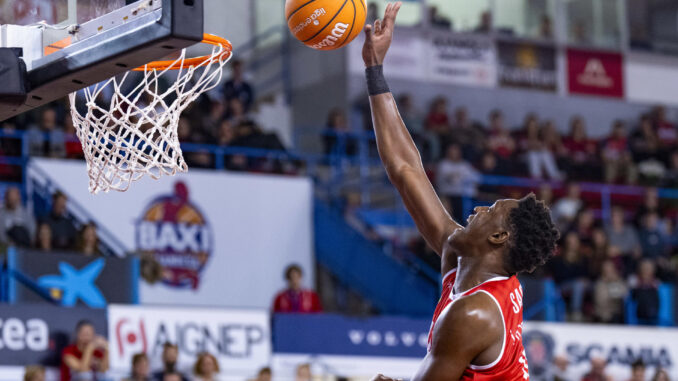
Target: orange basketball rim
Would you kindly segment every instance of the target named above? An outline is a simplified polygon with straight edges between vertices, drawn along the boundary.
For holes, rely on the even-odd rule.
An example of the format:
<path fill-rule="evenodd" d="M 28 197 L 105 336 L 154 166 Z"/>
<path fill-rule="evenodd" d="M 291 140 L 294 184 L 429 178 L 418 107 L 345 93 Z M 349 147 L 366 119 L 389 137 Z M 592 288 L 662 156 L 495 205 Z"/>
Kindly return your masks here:
<path fill-rule="evenodd" d="M 198 67 L 206 65 L 210 62 L 213 62 L 215 58 L 218 60 L 227 59 L 232 53 L 232 46 L 230 42 L 224 38 L 214 35 L 205 33 L 201 42 L 202 43 L 221 47 L 224 50 L 215 57 L 211 54 L 192 58 L 188 58 L 181 61 L 171 60 L 154 61 L 140 67 L 133 69 L 133 71 L 174 70 L 190 67 Z"/>

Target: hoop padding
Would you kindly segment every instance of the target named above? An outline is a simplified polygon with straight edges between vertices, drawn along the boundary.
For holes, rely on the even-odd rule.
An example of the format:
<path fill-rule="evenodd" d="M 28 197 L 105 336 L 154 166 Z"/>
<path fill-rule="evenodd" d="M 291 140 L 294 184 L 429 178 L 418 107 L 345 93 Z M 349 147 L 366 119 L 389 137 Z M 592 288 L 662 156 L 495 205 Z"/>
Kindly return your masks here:
<path fill-rule="evenodd" d="M 232 55 L 230 42 L 217 37 L 205 35 L 226 42 L 214 44 L 210 55 L 196 58 L 186 58 L 186 49 L 182 50 L 178 59 L 171 61 L 160 61 L 148 64 L 137 72 L 128 71 L 122 75 L 70 94 L 71 116 L 86 159 L 89 179 L 89 191 L 94 194 L 111 190 L 126 191 L 131 183 L 147 175 L 157 180 L 164 175 L 174 175 L 178 172 L 186 172 L 188 168 L 183 157 L 177 131 L 182 111 L 203 93 L 216 87 L 221 81 L 224 67 Z M 79 92 L 84 96 L 86 114 L 78 111 Z M 112 92 L 110 103 L 102 99 Z"/>

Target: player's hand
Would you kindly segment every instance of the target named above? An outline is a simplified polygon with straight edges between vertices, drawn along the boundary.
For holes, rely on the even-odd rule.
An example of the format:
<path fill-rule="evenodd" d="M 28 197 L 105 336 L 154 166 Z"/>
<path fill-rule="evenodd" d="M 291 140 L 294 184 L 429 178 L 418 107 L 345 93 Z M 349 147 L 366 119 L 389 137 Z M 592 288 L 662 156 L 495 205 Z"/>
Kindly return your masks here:
<path fill-rule="evenodd" d="M 381 374 L 378 374 L 378 375 L 372 378 L 371 381 L 403 381 L 400 379 L 395 379 L 387 377 Z"/>
<path fill-rule="evenodd" d="M 381 65 L 390 46 L 392 39 L 396 17 L 401 5 L 400 1 L 395 3 L 389 3 L 386 8 L 383 20 L 376 20 L 374 25 L 366 25 L 364 30 L 365 32 L 365 41 L 362 53 L 366 67 Z"/>

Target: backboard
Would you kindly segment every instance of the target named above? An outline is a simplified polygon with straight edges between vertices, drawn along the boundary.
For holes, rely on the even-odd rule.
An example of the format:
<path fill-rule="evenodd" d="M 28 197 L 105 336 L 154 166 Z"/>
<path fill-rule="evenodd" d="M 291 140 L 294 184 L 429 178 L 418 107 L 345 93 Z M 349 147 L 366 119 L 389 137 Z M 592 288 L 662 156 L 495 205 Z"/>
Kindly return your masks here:
<path fill-rule="evenodd" d="M 203 38 L 203 0 L 196 0 L 0 0 L 0 84 L 0 121 L 24 112 L 64 96 L 72 92 L 99 82 L 166 56 L 171 53 L 200 42 Z"/>

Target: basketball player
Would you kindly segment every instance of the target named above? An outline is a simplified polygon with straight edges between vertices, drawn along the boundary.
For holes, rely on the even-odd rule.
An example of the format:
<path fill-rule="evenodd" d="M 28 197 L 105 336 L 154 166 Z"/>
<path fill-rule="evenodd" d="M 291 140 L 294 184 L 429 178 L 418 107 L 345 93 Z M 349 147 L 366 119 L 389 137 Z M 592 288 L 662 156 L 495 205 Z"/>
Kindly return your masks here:
<path fill-rule="evenodd" d="M 396 16 L 400 7 L 400 2 L 386 6 L 385 18 L 365 27 L 366 40 L 363 49 L 368 89 L 379 154 L 391 181 L 397 189 L 425 240 L 442 257 L 443 293 L 435 311 L 429 337 L 428 352 L 413 379 L 417 381 L 480 380 L 529 380 L 527 363 L 522 343 L 522 288 L 515 275 L 521 272 L 529 272 L 546 262 L 553 252 L 559 235 L 551 220 L 548 208 L 531 195 L 519 200 L 510 199 L 500 200 L 490 207 L 477 207 L 468 219 L 468 225 L 463 227 L 452 219 L 439 200 L 426 175 L 418 152 L 398 112 L 396 104 L 383 76 L 382 64 L 391 42 Z M 374 380 L 391 380 L 380 374 Z"/>

